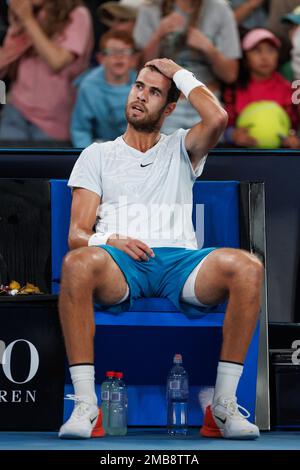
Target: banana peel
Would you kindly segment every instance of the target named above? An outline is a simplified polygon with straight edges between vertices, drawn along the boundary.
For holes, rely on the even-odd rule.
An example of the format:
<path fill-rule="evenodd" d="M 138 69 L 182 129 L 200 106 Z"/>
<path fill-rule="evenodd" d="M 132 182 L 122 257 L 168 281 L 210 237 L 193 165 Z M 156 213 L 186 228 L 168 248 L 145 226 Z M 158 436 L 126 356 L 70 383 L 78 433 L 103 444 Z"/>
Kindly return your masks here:
<path fill-rule="evenodd" d="M 21 285 L 16 281 L 14 280 L 10 282 L 9 286 L 1 286 L 1 294 L 4 295 L 23 295 L 38 294 L 42 294 L 42 293 L 38 287 L 31 283 L 27 282 L 25 286 L 21 287 Z M 14 291 L 14 294 L 11 293 Z"/>
<path fill-rule="evenodd" d="M 15 289 L 19 290 L 21 289 L 21 285 L 16 281 L 14 280 L 10 282 L 9 287 L 10 290 L 15 290 Z"/>
<path fill-rule="evenodd" d="M 32 284 L 27 282 L 25 286 L 21 288 L 19 294 L 39 294 L 41 293 L 40 289 L 36 286 Z"/>

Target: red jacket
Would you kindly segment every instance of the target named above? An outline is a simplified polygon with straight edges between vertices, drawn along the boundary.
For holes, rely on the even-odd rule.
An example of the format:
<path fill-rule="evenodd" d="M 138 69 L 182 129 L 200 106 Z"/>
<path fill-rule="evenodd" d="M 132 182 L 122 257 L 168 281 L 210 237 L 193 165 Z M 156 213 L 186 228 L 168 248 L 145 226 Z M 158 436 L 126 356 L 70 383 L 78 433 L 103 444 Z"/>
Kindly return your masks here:
<path fill-rule="evenodd" d="M 284 108 L 291 120 L 293 129 L 298 129 L 298 125 L 299 119 L 296 105 L 292 104 L 292 95 L 294 92 L 290 83 L 277 72 L 274 72 L 271 77 L 265 80 L 259 81 L 252 79 L 251 78 L 245 90 L 239 87 L 235 88 L 231 87 L 226 88 L 223 97 L 225 108 L 229 116 L 228 127 L 235 126 L 236 120 L 241 111 L 249 104 L 257 101 L 266 100 L 274 101 Z"/>

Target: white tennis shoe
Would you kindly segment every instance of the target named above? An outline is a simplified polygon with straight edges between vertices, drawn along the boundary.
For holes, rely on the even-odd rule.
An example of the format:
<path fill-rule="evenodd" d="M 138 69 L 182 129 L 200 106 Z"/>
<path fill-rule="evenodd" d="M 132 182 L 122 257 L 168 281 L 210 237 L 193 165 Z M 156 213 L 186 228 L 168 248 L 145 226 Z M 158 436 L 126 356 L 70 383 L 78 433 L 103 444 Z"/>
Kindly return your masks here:
<path fill-rule="evenodd" d="M 206 408 L 203 426 L 200 431 L 200 434 L 205 437 L 217 437 L 231 439 L 256 439 L 260 435 L 258 427 L 247 420 L 251 414 L 246 409 L 237 404 L 237 397 L 219 397 L 216 403 L 214 403 Z M 245 414 L 240 413 L 242 410 Z"/>
<path fill-rule="evenodd" d="M 102 423 L 102 414 L 101 410 L 98 406 L 88 402 L 86 397 L 81 397 L 73 395 L 67 395 L 66 399 L 70 399 L 75 401 L 74 409 L 69 419 L 61 427 L 59 431 L 59 438 L 66 439 L 85 439 L 93 437 L 104 437 L 105 433 Z"/>

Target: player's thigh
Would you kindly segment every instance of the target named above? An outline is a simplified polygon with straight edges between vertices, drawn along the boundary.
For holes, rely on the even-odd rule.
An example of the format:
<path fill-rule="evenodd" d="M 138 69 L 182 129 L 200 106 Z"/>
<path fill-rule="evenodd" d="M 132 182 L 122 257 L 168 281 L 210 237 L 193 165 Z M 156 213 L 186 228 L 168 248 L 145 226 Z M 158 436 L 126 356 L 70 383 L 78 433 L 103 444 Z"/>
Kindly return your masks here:
<path fill-rule="evenodd" d="M 128 290 L 128 285 L 125 278 L 124 274 L 119 266 L 106 250 L 99 248 L 100 252 L 100 257 L 104 257 L 104 262 L 102 262 L 102 267 L 97 271 L 96 278 L 96 284 L 94 292 L 95 300 L 101 303 L 106 304 L 112 304 L 116 303 L 123 298 Z"/>
<path fill-rule="evenodd" d="M 213 305 L 220 303 L 228 298 L 229 290 L 230 280 L 235 273 L 248 261 L 252 260 L 253 255 L 243 250 L 228 248 L 221 248 L 215 250 L 206 256 L 198 271 L 195 282 L 195 293 L 199 301 L 204 304 Z"/>

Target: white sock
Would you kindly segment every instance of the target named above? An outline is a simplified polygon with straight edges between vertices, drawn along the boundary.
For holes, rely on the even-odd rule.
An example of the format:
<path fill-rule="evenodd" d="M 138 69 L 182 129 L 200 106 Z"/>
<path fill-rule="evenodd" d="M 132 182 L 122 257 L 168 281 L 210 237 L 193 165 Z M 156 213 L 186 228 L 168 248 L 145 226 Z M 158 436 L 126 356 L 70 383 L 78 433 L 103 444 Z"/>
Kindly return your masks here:
<path fill-rule="evenodd" d="M 74 365 L 69 368 L 74 389 L 74 394 L 77 396 L 83 396 L 88 398 L 86 399 L 93 404 L 97 404 L 97 396 L 95 390 L 95 369 L 93 365 L 87 365 Z"/>
<path fill-rule="evenodd" d="M 235 397 L 239 381 L 243 371 L 243 365 L 235 363 L 227 362 L 220 361 L 218 365 L 217 372 L 217 376 L 214 395 L 213 402 L 214 404 L 220 396 L 227 397 Z"/>

